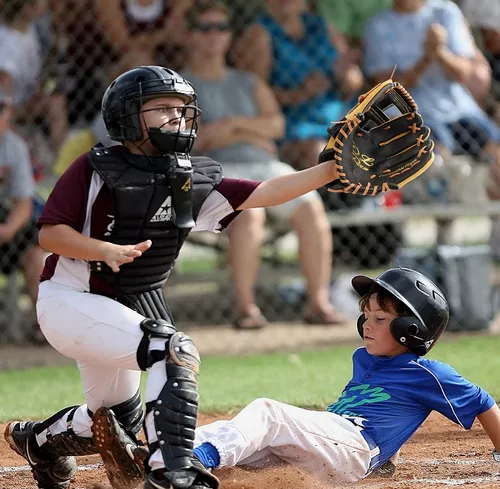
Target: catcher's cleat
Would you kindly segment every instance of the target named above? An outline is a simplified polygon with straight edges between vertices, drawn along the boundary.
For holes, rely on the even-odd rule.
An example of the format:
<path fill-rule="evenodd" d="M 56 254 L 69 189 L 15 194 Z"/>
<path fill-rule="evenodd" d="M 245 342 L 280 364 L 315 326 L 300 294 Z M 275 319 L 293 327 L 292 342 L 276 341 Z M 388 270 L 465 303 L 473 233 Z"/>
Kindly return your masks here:
<path fill-rule="evenodd" d="M 220 484 L 220 480 L 195 457 L 193 457 L 191 462 L 193 466 L 185 470 L 171 471 L 163 471 L 157 470 L 149 473 L 144 485 L 144 489 L 218 489 Z"/>
<path fill-rule="evenodd" d="M 95 445 L 101 456 L 109 481 L 114 489 L 134 489 L 145 480 L 144 460 L 149 456 L 149 452 L 147 448 L 139 445 L 137 441 L 128 435 L 117 420 L 111 410 L 102 406 L 94 413 L 93 420 L 92 431 Z"/>
<path fill-rule="evenodd" d="M 40 423 L 36 422 L 11 422 L 5 427 L 4 437 L 11 449 L 24 458 L 31 467 L 34 478 L 37 482 L 39 489 L 65 489 L 69 488 L 70 482 L 76 473 L 77 469 L 76 461 L 74 457 L 52 455 L 37 445 L 33 428 Z"/>

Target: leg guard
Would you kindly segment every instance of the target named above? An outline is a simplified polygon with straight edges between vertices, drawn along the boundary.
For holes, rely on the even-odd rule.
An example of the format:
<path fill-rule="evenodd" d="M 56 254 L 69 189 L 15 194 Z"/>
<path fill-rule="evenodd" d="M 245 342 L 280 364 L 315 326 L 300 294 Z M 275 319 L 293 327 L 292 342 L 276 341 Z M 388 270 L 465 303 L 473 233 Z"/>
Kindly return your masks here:
<path fill-rule="evenodd" d="M 167 382 L 160 393 L 157 400 L 146 404 L 147 412 L 153 411 L 155 427 L 158 441 L 149 444 L 151 453 L 157 449 L 161 451 L 167 471 L 172 471 L 185 469 L 191 467 L 191 462 L 198 409 L 198 387 L 197 376 L 200 360 L 199 355 L 191 339 L 182 333 L 178 332 L 170 340 L 166 362 Z"/>
<path fill-rule="evenodd" d="M 139 390 L 132 398 L 117 405 L 110 407 L 110 410 L 113 412 L 116 419 L 127 433 L 132 437 L 136 437 L 140 431 L 144 420 L 144 415 Z"/>
<path fill-rule="evenodd" d="M 160 393 L 158 399 L 146 405 L 147 412 L 153 412 L 157 441 L 149 444 L 151 454 L 159 448 L 166 468 L 165 479 L 175 488 L 191 488 L 200 487 L 214 488 L 218 487 L 218 479 L 205 469 L 199 463 L 193 456 L 193 449 L 198 410 L 198 383 L 197 378 L 200 362 L 199 354 L 190 337 L 181 332 L 177 332 L 170 338 L 166 362 L 167 382 Z"/>

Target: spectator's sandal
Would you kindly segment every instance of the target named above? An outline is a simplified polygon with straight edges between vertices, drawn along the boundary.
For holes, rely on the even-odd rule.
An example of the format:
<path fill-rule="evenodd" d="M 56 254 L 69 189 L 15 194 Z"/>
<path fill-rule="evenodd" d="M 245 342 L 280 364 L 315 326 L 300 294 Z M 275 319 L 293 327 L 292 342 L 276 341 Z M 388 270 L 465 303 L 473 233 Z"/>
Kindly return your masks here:
<path fill-rule="evenodd" d="M 304 322 L 311 325 L 338 325 L 345 324 L 348 320 L 346 315 L 334 309 L 330 311 L 320 311 L 313 313 L 309 312 L 305 314 L 304 318 Z"/>
<path fill-rule="evenodd" d="M 267 325 L 267 320 L 263 314 L 259 310 L 258 312 L 239 316 L 233 323 L 233 327 L 238 330 L 259 330 L 263 328 Z"/>

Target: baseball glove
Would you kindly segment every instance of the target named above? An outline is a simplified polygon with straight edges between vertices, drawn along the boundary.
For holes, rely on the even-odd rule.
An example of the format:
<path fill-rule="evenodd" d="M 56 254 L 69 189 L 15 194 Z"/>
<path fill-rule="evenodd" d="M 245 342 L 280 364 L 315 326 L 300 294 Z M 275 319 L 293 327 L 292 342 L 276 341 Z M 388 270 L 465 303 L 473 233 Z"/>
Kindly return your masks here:
<path fill-rule="evenodd" d="M 326 188 L 332 192 L 340 192 L 363 195 L 373 195 L 390 190 L 395 190 L 402 187 L 420 175 L 430 167 L 434 159 L 434 144 L 430 137 L 430 129 L 423 124 L 423 119 L 417 112 L 417 105 L 402 85 L 390 79 L 379 84 L 359 98 L 358 103 L 346 116 L 345 120 L 333 124 L 328 130 L 330 138 L 325 148 L 319 155 L 319 163 L 333 160 L 338 172 L 339 178 L 329 183 Z"/>

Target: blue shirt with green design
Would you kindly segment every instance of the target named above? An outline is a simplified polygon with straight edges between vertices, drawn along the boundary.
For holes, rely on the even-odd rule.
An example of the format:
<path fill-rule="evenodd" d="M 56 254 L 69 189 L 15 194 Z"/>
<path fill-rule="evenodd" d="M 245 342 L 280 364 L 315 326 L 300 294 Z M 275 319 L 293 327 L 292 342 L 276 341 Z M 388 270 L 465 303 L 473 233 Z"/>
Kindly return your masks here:
<path fill-rule="evenodd" d="M 434 410 L 466 429 L 470 429 L 476 417 L 492 407 L 496 401 L 485 391 L 462 377 L 451 366 L 437 361 L 420 357 L 412 353 L 404 354 L 393 357 L 382 357 L 370 355 L 365 348 L 358 348 L 353 355 L 353 376 L 345 388 L 339 400 L 328 407 L 327 411 L 346 417 L 372 437 L 380 449 L 381 464 L 387 460 L 403 445 Z"/>

